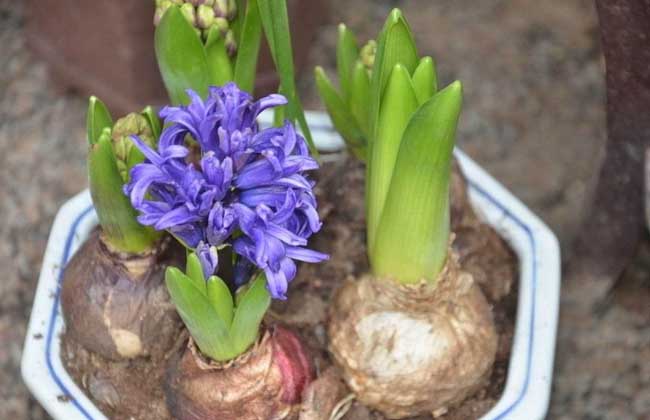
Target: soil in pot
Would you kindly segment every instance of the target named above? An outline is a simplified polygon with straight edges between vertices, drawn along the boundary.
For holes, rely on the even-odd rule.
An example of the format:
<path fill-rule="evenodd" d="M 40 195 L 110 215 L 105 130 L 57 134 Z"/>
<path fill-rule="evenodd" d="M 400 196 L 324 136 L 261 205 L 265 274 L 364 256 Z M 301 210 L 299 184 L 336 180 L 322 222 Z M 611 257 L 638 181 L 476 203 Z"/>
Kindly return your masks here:
<path fill-rule="evenodd" d="M 316 415 L 321 411 L 330 411 L 338 401 L 345 399 L 349 392 L 342 383 L 327 352 L 326 324 L 328 303 L 337 287 L 349 276 L 358 276 L 368 270 L 365 245 L 364 196 L 365 168 L 354 159 L 341 159 L 323 165 L 318 175 L 317 194 L 324 227 L 311 243 L 312 248 L 331 254 L 331 260 L 322 264 L 302 265 L 292 285 L 288 301 L 274 303 L 266 320 L 268 324 L 283 324 L 299 332 L 314 357 L 314 363 L 323 380 L 318 383 L 323 387 L 306 393 L 308 402 L 300 420 L 330 419 Z M 515 255 L 490 227 L 479 222 L 466 200 L 458 198 L 462 192 L 462 185 L 456 177 L 452 190 L 452 224 L 456 237 L 454 245 L 466 270 L 471 272 L 482 288 L 492 307 L 499 340 L 495 364 L 491 375 L 479 392 L 459 406 L 435 417 L 447 420 L 478 418 L 494 406 L 502 394 L 506 380 L 516 314 L 518 269 Z M 187 335 L 181 335 L 174 349 L 164 356 L 156 358 L 143 358 L 117 363 L 89 353 L 72 342 L 64 341 L 62 351 L 65 366 L 79 385 L 109 418 L 131 418 L 149 420 L 170 418 L 165 406 L 162 383 L 169 358 L 186 346 Z M 341 406 L 347 412 L 342 419 L 355 420 L 384 420 L 383 416 L 354 401 Z M 431 416 L 413 418 L 424 420 Z"/>

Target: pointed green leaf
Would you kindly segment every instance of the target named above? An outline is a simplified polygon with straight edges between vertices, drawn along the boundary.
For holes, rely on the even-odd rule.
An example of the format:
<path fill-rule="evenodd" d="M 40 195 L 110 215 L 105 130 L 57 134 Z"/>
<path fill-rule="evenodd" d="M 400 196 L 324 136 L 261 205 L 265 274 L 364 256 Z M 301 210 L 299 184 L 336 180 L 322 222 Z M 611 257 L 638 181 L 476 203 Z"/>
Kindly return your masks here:
<path fill-rule="evenodd" d="M 235 40 L 238 46 L 242 44 L 242 35 L 245 16 L 246 3 L 250 4 L 250 1 L 240 0 L 235 0 L 236 8 L 236 13 L 234 18 L 230 21 L 229 26 L 233 32 L 235 37 Z"/>
<path fill-rule="evenodd" d="M 111 128 L 105 128 L 98 140 L 90 149 L 88 159 L 89 182 L 92 199 L 101 225 L 105 241 L 118 250 L 131 253 L 139 253 L 151 248 L 160 236 L 160 233 L 139 224 L 136 211 L 132 206 L 128 198 L 123 192 L 123 180 L 119 172 L 116 162 L 111 140 Z"/>
<path fill-rule="evenodd" d="M 235 349 L 242 353 L 254 344 L 259 334 L 260 325 L 264 316 L 270 305 L 271 299 L 266 286 L 266 279 L 263 273 L 255 279 L 250 287 L 241 297 L 238 305 L 236 309 L 231 329 Z"/>
<path fill-rule="evenodd" d="M 340 24 L 338 28 L 338 41 L 336 51 L 338 77 L 341 89 L 342 96 L 345 102 L 349 103 L 352 93 L 351 85 L 352 71 L 359 55 L 359 50 L 356 38 L 352 32 L 343 24 Z"/>
<path fill-rule="evenodd" d="M 87 139 L 90 145 L 94 145 L 99 139 L 104 128 L 111 128 L 113 125 L 112 119 L 110 113 L 104 103 L 95 96 L 91 96 L 89 99 L 89 105 L 88 107 L 86 124 L 87 128 Z"/>
<path fill-rule="evenodd" d="M 217 361 L 228 361 L 240 355 L 234 349 L 230 333 L 224 322 L 217 313 L 204 294 L 197 290 L 193 281 L 175 267 L 168 267 L 166 271 L 165 280 L 172 301 L 175 305 L 180 316 L 201 352 L 207 356 Z"/>
<path fill-rule="evenodd" d="M 206 57 L 210 74 L 210 85 L 221 86 L 233 80 L 233 71 L 231 61 L 226 48 L 224 38 L 217 27 L 213 26 L 210 30 L 208 36 L 205 46 Z"/>
<path fill-rule="evenodd" d="M 151 106 L 146 106 L 140 114 L 146 118 L 153 135 L 154 139 L 157 141 L 160 136 L 162 128 L 160 120 L 158 116 Z"/>
<path fill-rule="evenodd" d="M 426 279 L 433 282 L 442 268 L 446 259 L 449 234 L 449 183 L 455 135 L 462 102 L 462 87 L 460 82 L 455 82 L 436 94 L 418 109 L 406 128 L 400 148 L 384 210 L 377 231 L 374 247 L 370 255 L 372 269 L 376 276 L 392 278 L 403 283 L 411 283 Z"/>
<path fill-rule="evenodd" d="M 418 54 L 410 27 L 399 9 L 393 9 L 390 14 L 378 39 L 376 54 L 372 72 L 371 89 L 370 118 L 371 144 L 376 134 L 376 127 L 379 116 L 379 109 L 382 95 L 390 74 L 396 64 L 402 64 L 411 75 L 418 63 Z"/>
<path fill-rule="evenodd" d="M 368 249 L 372 251 L 377 227 L 379 223 L 387 194 L 390 186 L 394 168 L 404 131 L 418 105 L 417 99 L 408 70 L 400 64 L 396 64 L 390 76 L 382 101 L 376 139 L 372 149 L 370 160 L 372 167 L 369 173 L 366 207 L 367 211 L 367 239 Z"/>
<path fill-rule="evenodd" d="M 331 82 L 321 67 L 315 67 L 315 78 L 320 97 L 325 105 L 334 126 L 350 147 L 364 147 L 364 136 L 347 106 L 336 91 Z"/>
<path fill-rule="evenodd" d="M 210 81 L 210 73 L 205 50 L 201 41 L 195 30 L 186 20 L 177 6 L 171 6 L 165 13 L 155 31 L 155 50 L 160 71 L 171 100 L 174 105 L 189 103 L 189 98 L 185 92 L 189 88 L 194 89 L 200 96 L 205 97 Z"/>
<path fill-rule="evenodd" d="M 238 39 L 238 48 L 234 74 L 234 80 L 240 88 L 248 92 L 252 92 L 254 88 L 254 84 L 261 39 L 262 27 L 257 0 L 248 0 L 246 7 L 246 12 L 241 31 L 240 39 Z M 242 9 L 238 9 L 240 14 Z"/>
<path fill-rule="evenodd" d="M 195 285 L 196 289 L 207 295 L 206 281 L 204 277 L 203 270 L 199 259 L 195 252 L 188 252 L 186 260 L 186 272 L 187 276 Z"/>
<path fill-rule="evenodd" d="M 362 62 L 357 60 L 354 67 L 352 75 L 351 92 L 349 104 L 350 104 L 350 110 L 356 121 L 364 136 L 364 143 L 367 143 L 367 139 L 369 135 L 369 124 L 368 120 L 369 114 L 370 86 L 370 81 L 368 72 Z"/>
<path fill-rule="evenodd" d="M 207 282 L 207 296 L 212 306 L 224 322 L 227 327 L 230 328 L 233 317 L 233 301 L 231 293 L 228 287 L 220 277 L 216 276 L 211 276 Z"/>
<path fill-rule="evenodd" d="M 258 0 L 260 15 L 264 31 L 280 80 L 280 87 L 279 92 L 287 98 L 288 102 L 286 116 L 292 121 L 297 121 L 313 155 L 318 157 L 318 152 L 314 145 L 312 136 L 308 126 L 300 100 L 298 96 L 295 81 L 295 71 L 293 61 L 293 52 L 291 42 L 286 0 Z"/>
<path fill-rule="evenodd" d="M 431 57 L 423 57 L 414 72 L 412 78 L 415 91 L 418 98 L 418 102 L 420 105 L 427 101 L 437 90 L 437 78 L 434 61 Z"/>

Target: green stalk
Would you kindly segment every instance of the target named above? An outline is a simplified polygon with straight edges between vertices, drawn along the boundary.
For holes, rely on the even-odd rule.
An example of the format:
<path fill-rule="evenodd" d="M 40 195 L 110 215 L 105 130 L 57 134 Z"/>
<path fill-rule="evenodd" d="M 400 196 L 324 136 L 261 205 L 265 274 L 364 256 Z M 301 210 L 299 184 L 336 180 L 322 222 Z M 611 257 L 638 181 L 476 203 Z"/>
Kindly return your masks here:
<path fill-rule="evenodd" d="M 369 136 L 369 120 L 368 122 L 369 112 L 370 80 L 367 69 L 362 62 L 357 60 L 352 71 L 351 90 L 349 105 L 350 111 L 355 119 L 363 134 L 363 143 L 366 144 Z"/>
<path fill-rule="evenodd" d="M 286 0 L 258 0 L 258 4 L 262 23 L 272 56 L 274 62 L 280 78 L 280 92 L 289 100 L 286 116 L 293 121 L 297 121 L 313 155 L 318 157 L 318 152 L 314 144 L 297 91 L 295 81 L 295 74 L 288 16 Z"/>
<path fill-rule="evenodd" d="M 90 146 L 96 144 L 105 128 L 109 128 L 113 126 L 112 118 L 109 111 L 103 102 L 94 96 L 91 96 L 89 100 L 89 104 L 86 123 L 87 131 L 87 139 Z"/>
<path fill-rule="evenodd" d="M 238 40 L 238 48 L 234 73 L 234 80 L 241 89 L 248 92 L 253 92 L 257 63 L 261 41 L 262 27 L 257 0 L 248 0 L 246 6 L 246 11 L 240 36 Z M 238 9 L 238 14 L 240 14 L 242 9 Z M 238 2 L 240 8 L 242 2 Z"/>
<path fill-rule="evenodd" d="M 419 105 L 425 103 L 437 90 L 437 78 L 434 61 L 431 57 L 423 57 L 420 61 L 412 76 L 413 84 L 418 100 Z"/>
<path fill-rule="evenodd" d="M 349 103 L 352 96 L 351 79 L 352 72 L 355 63 L 359 55 L 359 50 L 356 38 L 352 32 L 348 30 L 344 24 L 340 24 L 338 28 L 338 41 L 336 51 L 338 77 L 342 95 L 345 102 Z"/>
<path fill-rule="evenodd" d="M 172 301 L 175 305 L 180 316 L 201 352 L 214 360 L 224 362 L 235 358 L 240 354 L 234 349 L 233 342 L 229 329 L 225 322 L 219 315 L 208 298 L 205 283 L 200 287 L 187 276 L 175 267 L 167 267 L 165 280 Z"/>
<path fill-rule="evenodd" d="M 366 204 L 367 208 L 367 249 L 372 250 L 377 229 L 393 174 L 395 163 L 404 131 L 413 113 L 418 108 L 418 101 L 407 69 L 400 64 L 396 64 L 390 76 L 382 102 L 375 143 L 372 149 L 370 178 L 367 182 L 368 187 Z"/>
<path fill-rule="evenodd" d="M 122 191 L 123 181 L 122 177 L 117 166 L 111 138 L 111 129 L 106 127 L 95 144 L 91 146 L 88 158 L 88 165 L 90 189 L 92 198 L 103 232 L 103 239 L 114 249 L 130 253 L 140 253 L 152 248 L 160 236 L 160 233 L 141 225 L 137 220 L 137 212 L 132 206 L 128 198 Z"/>
<path fill-rule="evenodd" d="M 212 27 L 209 31 L 206 43 L 204 47 L 210 76 L 210 85 L 220 86 L 228 82 L 233 80 L 233 71 L 231 61 L 226 49 L 224 37 L 220 33 L 219 29 Z"/>
<path fill-rule="evenodd" d="M 202 42 L 194 27 L 187 21 L 180 9 L 176 6 L 171 6 L 164 14 L 155 32 L 155 51 L 160 71 L 171 101 L 175 105 L 189 103 L 189 98 L 184 91 L 189 88 L 195 90 L 201 97 L 205 97 L 210 83 L 210 71 L 207 56 Z"/>
<path fill-rule="evenodd" d="M 234 299 L 226 284 L 217 276 L 211 276 L 206 282 L 204 278 L 199 260 L 195 253 L 189 253 L 187 263 L 186 274 L 174 267 L 169 267 L 166 272 L 166 283 L 170 296 L 192 337 L 203 354 L 217 361 L 229 361 L 246 352 L 258 339 L 262 320 L 270 305 L 271 298 L 266 288 L 266 278 L 262 272 L 247 285 L 241 288 Z"/>
<path fill-rule="evenodd" d="M 449 236 L 449 183 L 455 135 L 462 102 L 462 87 L 460 82 L 455 82 L 436 94 L 416 111 L 406 129 L 398 154 L 384 210 L 378 227 L 374 246 L 369 255 L 373 272 L 378 278 L 390 278 L 401 283 L 413 283 L 423 280 L 434 281 L 446 261 Z"/>
<path fill-rule="evenodd" d="M 348 147 L 354 150 L 358 149 L 365 152 L 365 143 L 363 134 L 353 116 L 344 101 L 338 93 L 322 68 L 318 65 L 315 69 L 315 77 L 317 89 L 335 128 L 341 135 L 345 141 Z"/>
<path fill-rule="evenodd" d="M 396 64 L 402 64 L 410 74 L 415 70 L 418 62 L 418 54 L 410 27 L 399 9 L 393 9 L 390 14 L 378 39 L 376 55 L 372 71 L 370 110 L 370 144 L 374 141 L 377 125 L 382 95 L 390 74 Z"/>

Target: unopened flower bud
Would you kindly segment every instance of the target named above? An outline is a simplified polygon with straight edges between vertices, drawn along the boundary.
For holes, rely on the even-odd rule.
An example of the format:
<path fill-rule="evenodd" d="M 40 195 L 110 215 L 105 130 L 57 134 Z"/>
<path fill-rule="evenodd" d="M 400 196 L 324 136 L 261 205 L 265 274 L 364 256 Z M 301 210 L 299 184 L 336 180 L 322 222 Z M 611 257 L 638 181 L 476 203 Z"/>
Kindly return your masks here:
<path fill-rule="evenodd" d="M 117 120 L 113 127 L 111 138 L 113 143 L 113 147 L 119 172 L 124 182 L 127 182 L 129 177 L 130 163 L 134 163 L 132 153 L 142 154 L 134 145 L 130 136 L 135 135 L 150 146 L 154 146 L 154 140 L 152 131 L 146 118 L 140 114 L 136 113 L 131 113 Z"/>
<path fill-rule="evenodd" d="M 374 65 L 375 57 L 377 46 L 375 40 L 369 40 L 362 48 L 360 52 L 360 58 L 365 67 L 370 71 Z"/>
<path fill-rule="evenodd" d="M 196 11 L 194 7 L 191 3 L 184 3 L 180 8 L 181 13 L 182 13 L 185 18 L 192 26 L 196 26 Z"/>
<path fill-rule="evenodd" d="M 173 4 L 171 0 L 156 0 L 156 7 L 154 15 L 154 26 L 157 26 L 162 18 L 162 17 L 172 4 Z"/>
<path fill-rule="evenodd" d="M 214 8 L 215 15 L 222 18 L 226 18 L 228 15 L 229 10 L 228 9 L 228 0 L 214 0 L 214 4 L 213 8 Z"/>
<path fill-rule="evenodd" d="M 232 30 L 228 30 L 225 37 L 225 46 L 228 53 L 230 57 L 234 56 L 237 50 L 237 46 L 234 34 Z"/>
<path fill-rule="evenodd" d="M 214 20 L 214 24 L 222 35 L 224 35 L 228 32 L 229 28 L 229 24 L 227 20 L 225 18 L 221 17 L 216 17 Z"/>
<path fill-rule="evenodd" d="M 196 15 L 197 17 L 197 25 L 202 29 L 208 29 L 214 24 L 215 18 L 213 9 L 209 6 L 203 4 L 198 6 Z"/>
<path fill-rule="evenodd" d="M 234 19 L 237 13 L 237 4 L 235 0 L 228 0 L 228 6 L 227 19 L 232 20 Z"/>

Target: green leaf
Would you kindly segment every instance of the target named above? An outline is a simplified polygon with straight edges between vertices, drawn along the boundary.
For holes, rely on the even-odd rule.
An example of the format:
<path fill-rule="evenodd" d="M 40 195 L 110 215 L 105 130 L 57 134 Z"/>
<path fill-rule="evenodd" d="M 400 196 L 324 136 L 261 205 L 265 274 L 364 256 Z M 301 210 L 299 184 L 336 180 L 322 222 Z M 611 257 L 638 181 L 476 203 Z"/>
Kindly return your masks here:
<path fill-rule="evenodd" d="M 226 48 L 224 37 L 221 36 L 219 30 L 215 25 L 210 29 L 205 46 L 205 50 L 210 76 L 210 85 L 221 86 L 233 80 L 233 71 L 231 61 Z"/>
<path fill-rule="evenodd" d="M 157 114 L 151 106 L 146 106 L 141 113 L 147 120 L 150 128 L 151 128 L 154 139 L 157 141 L 160 136 L 162 129 L 160 120 Z"/>
<path fill-rule="evenodd" d="M 139 253 L 150 249 L 162 234 L 139 224 L 136 211 L 132 206 L 128 198 L 122 191 L 123 181 L 118 169 L 112 145 L 110 128 L 105 128 L 95 144 L 91 146 L 88 158 L 89 184 L 93 203 L 96 210 L 103 233 L 103 238 L 114 248 L 123 252 L 132 253 Z"/>
<path fill-rule="evenodd" d="M 243 0 L 235 0 L 237 11 L 233 20 L 230 22 L 229 27 L 233 31 L 237 45 L 241 45 L 242 33 L 242 26 L 244 23 L 244 14 L 243 12 L 245 9 L 244 5 L 247 3 L 250 4 L 250 1 L 246 2 Z"/>
<path fill-rule="evenodd" d="M 320 96 L 325 106 L 334 126 L 351 148 L 352 147 L 362 148 L 365 146 L 364 137 L 362 132 L 347 106 L 337 92 L 322 68 L 318 66 L 315 69 L 315 76 L 317 88 Z"/>
<path fill-rule="evenodd" d="M 437 90 L 437 78 L 434 61 L 431 57 L 423 57 L 414 72 L 412 78 L 415 91 L 420 105 L 427 101 Z"/>
<path fill-rule="evenodd" d="M 175 305 L 179 314 L 197 345 L 203 354 L 217 361 L 226 361 L 231 360 L 241 354 L 234 350 L 233 342 L 229 331 L 225 323 L 211 305 L 206 295 L 197 290 L 193 281 L 175 267 L 168 267 L 166 271 L 165 280 L 171 299 Z"/>
<path fill-rule="evenodd" d="M 220 277 L 216 276 L 211 276 L 207 282 L 207 296 L 212 306 L 224 322 L 227 327 L 230 328 L 233 317 L 233 301 L 231 293 L 228 287 Z"/>
<path fill-rule="evenodd" d="M 257 0 L 248 0 L 246 7 L 246 14 L 244 19 L 240 37 L 238 41 L 238 51 L 235 65 L 234 80 L 241 89 L 249 92 L 253 92 L 259 52 L 261 40 L 262 27 Z M 239 14 L 242 9 L 237 9 Z"/>
<path fill-rule="evenodd" d="M 201 41 L 194 29 L 183 16 L 178 7 L 172 5 L 165 13 L 155 31 L 155 51 L 160 71 L 171 101 L 175 105 L 189 103 L 189 98 L 185 92 L 186 89 L 190 88 L 197 92 L 200 96 L 205 97 L 210 83 L 210 73 L 205 50 Z"/>
<path fill-rule="evenodd" d="M 241 297 L 237 306 L 231 328 L 231 332 L 233 339 L 235 349 L 241 353 L 245 352 L 250 346 L 254 344 L 259 334 L 260 325 L 264 316 L 270 305 L 271 299 L 266 286 L 266 279 L 263 273 L 255 279 L 250 287 Z"/>
<path fill-rule="evenodd" d="M 344 102 L 349 103 L 352 93 L 351 82 L 352 71 L 359 55 L 359 50 L 357 41 L 354 35 L 344 24 L 340 24 L 338 28 L 338 41 L 336 51 L 338 77 Z"/>
<path fill-rule="evenodd" d="M 258 0 L 258 4 L 262 23 L 273 59 L 280 79 L 280 93 L 284 95 L 289 102 L 287 106 L 287 117 L 292 121 L 297 121 L 313 155 L 318 157 L 318 152 L 314 145 L 312 136 L 308 126 L 300 100 L 298 96 L 295 81 L 295 75 L 286 0 Z"/>
<path fill-rule="evenodd" d="M 373 250 L 370 254 L 371 266 L 375 275 L 394 279 L 402 283 L 411 283 L 426 279 L 434 282 L 446 259 L 449 234 L 449 183 L 455 135 L 462 102 L 462 87 L 460 82 L 455 82 L 436 94 L 417 110 L 406 128 L 397 158 L 389 191 L 378 229 Z"/>
<path fill-rule="evenodd" d="M 376 54 L 372 72 L 370 110 L 370 127 L 371 137 L 370 141 L 371 147 L 375 137 L 382 95 L 390 74 L 396 64 L 402 64 L 411 75 L 418 64 L 418 56 L 413 35 L 407 22 L 399 9 L 393 9 L 390 14 L 378 39 Z"/>
<path fill-rule="evenodd" d="M 418 107 L 418 103 L 408 70 L 402 64 L 396 64 L 390 76 L 380 109 L 380 115 L 375 142 L 371 150 L 370 165 L 366 206 L 367 216 L 367 239 L 368 249 L 372 251 L 377 227 L 379 223 L 387 194 L 390 186 L 394 168 L 403 134 L 413 114 Z"/>
<path fill-rule="evenodd" d="M 110 113 L 104 103 L 95 96 L 91 96 L 89 99 L 89 105 L 88 107 L 86 124 L 87 128 L 87 139 L 89 144 L 92 145 L 96 144 L 105 128 L 111 128 L 113 125 L 112 119 Z"/>
<path fill-rule="evenodd" d="M 364 136 L 364 143 L 366 143 L 369 135 L 369 123 L 368 119 L 369 115 L 370 83 L 368 72 L 362 62 L 358 60 L 355 65 L 352 73 L 351 92 L 349 104 L 350 104 L 350 110 L 354 117 Z"/>
<path fill-rule="evenodd" d="M 199 259 L 195 252 L 189 252 L 187 256 L 186 263 L 186 273 L 188 277 L 194 284 L 197 290 L 201 291 L 203 294 L 207 295 L 207 291 L 206 280 L 204 277 L 203 270 Z"/>

